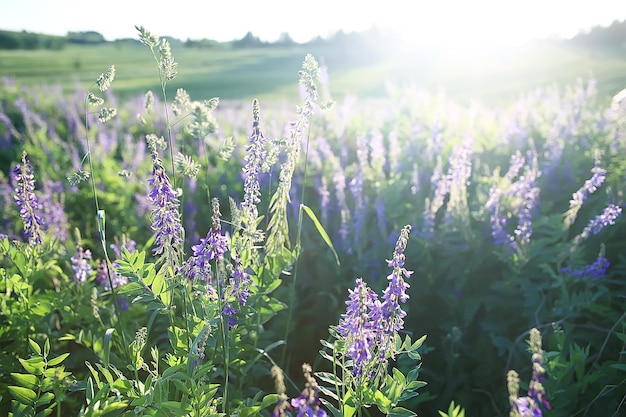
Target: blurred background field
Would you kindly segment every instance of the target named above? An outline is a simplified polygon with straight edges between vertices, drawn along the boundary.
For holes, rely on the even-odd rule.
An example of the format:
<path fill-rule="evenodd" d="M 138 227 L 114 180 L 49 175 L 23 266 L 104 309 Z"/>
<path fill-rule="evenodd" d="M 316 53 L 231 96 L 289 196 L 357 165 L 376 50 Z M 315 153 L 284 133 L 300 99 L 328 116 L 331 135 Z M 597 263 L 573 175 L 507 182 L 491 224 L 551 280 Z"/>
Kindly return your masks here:
<path fill-rule="evenodd" d="M 293 69 L 298 67 L 306 53 L 313 53 L 328 70 L 331 96 L 340 99 L 350 94 L 363 99 L 385 96 L 389 83 L 399 87 L 410 85 L 424 91 L 442 93 L 462 103 L 477 101 L 487 104 L 507 103 L 534 89 L 555 86 L 560 87 L 591 78 L 598 80 L 599 98 L 608 99 L 626 86 L 626 53 L 624 48 L 611 43 L 585 45 L 571 40 L 544 40 L 511 47 L 502 47 L 485 51 L 464 50 L 462 46 L 454 50 L 442 50 L 405 43 L 375 31 L 337 35 L 330 39 L 298 44 L 294 42 L 280 43 L 262 43 L 256 38 L 198 46 L 192 42 L 171 41 L 180 69 L 175 86 L 185 88 L 195 100 L 219 97 L 223 100 L 250 100 L 257 98 L 266 103 L 292 101 L 298 97 L 297 76 Z M 0 50 L 0 74 L 17 78 L 26 85 L 59 84 L 67 94 L 78 87 L 87 88 L 99 74 L 111 64 L 115 64 L 117 71 L 114 91 L 121 99 L 160 89 L 150 53 L 134 39 L 102 43 L 67 43 L 60 49 Z"/>

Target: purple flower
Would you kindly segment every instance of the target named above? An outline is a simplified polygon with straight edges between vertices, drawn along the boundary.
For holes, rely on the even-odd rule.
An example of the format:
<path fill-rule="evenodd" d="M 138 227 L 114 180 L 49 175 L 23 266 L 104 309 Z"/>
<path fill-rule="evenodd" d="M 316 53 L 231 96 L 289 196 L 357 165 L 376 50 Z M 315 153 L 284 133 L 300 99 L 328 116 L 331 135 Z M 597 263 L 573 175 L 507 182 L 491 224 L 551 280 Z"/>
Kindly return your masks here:
<path fill-rule="evenodd" d="M 531 397 L 525 396 L 526 397 L 521 397 L 516 400 L 516 404 L 518 412 L 521 417 L 542 417 L 542 411 L 539 407 L 538 408 Z"/>
<path fill-rule="evenodd" d="M 528 391 L 528 396 L 518 397 L 519 381 L 518 374 L 514 371 L 509 371 L 507 378 L 507 382 L 509 393 L 509 397 L 512 409 L 512 415 L 518 415 L 521 417 L 542 417 L 543 414 L 542 407 L 549 410 L 551 406 L 546 397 L 545 389 L 542 384 L 545 379 L 545 370 L 543 366 L 543 356 L 541 334 L 535 327 L 530 332 L 530 346 L 532 354 L 532 375 Z"/>
<path fill-rule="evenodd" d="M 155 232 L 153 254 L 163 257 L 173 265 L 177 263 L 178 253 L 182 252 L 183 232 L 180 216 L 179 207 L 179 201 L 167 175 L 156 150 L 156 146 L 151 146 L 151 150 L 153 162 L 152 176 L 149 180 L 151 190 L 148 195 L 148 200 L 152 205 L 151 217 L 152 219 L 152 228 Z"/>
<path fill-rule="evenodd" d="M 588 280 L 598 280 L 604 278 L 608 269 L 610 266 L 610 262 L 601 254 L 599 254 L 596 260 L 591 264 L 579 268 L 567 267 L 562 268 L 562 272 L 568 276 L 579 281 Z"/>
<path fill-rule="evenodd" d="M 212 203 L 213 212 L 212 219 L 212 226 L 204 239 L 200 239 L 200 242 L 196 245 L 192 246 L 192 256 L 187 260 L 183 266 L 183 272 L 186 277 L 191 280 L 202 280 L 209 284 L 208 289 L 214 295 L 214 290 L 210 285 L 212 281 L 211 272 L 211 261 L 223 260 L 225 252 L 228 250 L 226 237 L 221 235 L 221 226 L 220 221 L 221 215 L 217 198 L 213 198 Z"/>
<path fill-rule="evenodd" d="M 24 230 L 30 244 L 41 244 L 43 237 L 43 221 L 41 215 L 42 207 L 35 194 L 35 182 L 31 164 L 27 158 L 25 150 L 22 155 L 22 164 L 18 164 L 14 170 L 15 178 L 17 185 L 15 189 L 14 199 L 20 210 L 19 214 L 23 221 L 24 225 Z"/>
<path fill-rule="evenodd" d="M 89 262 L 92 257 L 90 250 L 84 250 L 80 244 L 77 244 L 77 251 L 76 255 L 71 257 L 72 268 L 74 271 L 73 281 L 83 283 L 87 281 L 87 278 L 92 274 L 93 270 Z"/>
<path fill-rule="evenodd" d="M 388 334 L 394 333 L 402 329 L 404 323 L 403 319 L 407 313 L 401 308 L 400 303 L 405 303 L 409 297 L 406 291 L 409 287 L 409 284 L 405 282 L 405 278 L 409 278 L 413 271 L 409 271 L 404 268 L 405 258 L 404 252 L 407 244 L 411 228 L 411 225 L 406 225 L 401 231 L 395 247 L 392 259 L 387 261 L 388 267 L 392 268 L 392 273 L 387 277 L 389 283 L 383 294 L 383 301 L 381 307 L 382 318 L 384 319 L 383 327 Z M 391 343 L 391 339 L 387 342 Z"/>
<path fill-rule="evenodd" d="M 593 193 L 602 185 L 606 178 L 607 171 L 599 166 L 599 161 L 597 161 L 594 167 L 591 171 L 593 175 L 590 179 L 586 180 L 583 186 L 573 194 L 572 199 L 570 202 L 570 206 L 578 205 L 582 205 L 588 196 L 588 195 Z"/>
<path fill-rule="evenodd" d="M 339 335 L 345 339 L 348 346 L 348 352 L 354 361 L 353 375 L 357 376 L 361 375 L 368 365 L 372 358 L 371 351 L 376 340 L 379 329 L 378 321 L 375 320 L 379 306 L 377 294 L 366 285 L 361 278 L 357 278 L 354 290 L 349 290 L 349 299 L 346 303 L 347 307 L 346 313 L 342 315 L 342 318 L 337 328 Z"/>
<path fill-rule="evenodd" d="M 311 366 L 307 364 L 303 364 L 303 372 L 306 380 L 305 387 L 299 396 L 291 400 L 291 405 L 297 412 L 296 417 L 326 417 L 327 413 L 321 408 L 319 397 L 319 387 L 315 379 L 311 374 L 312 370 Z"/>
<path fill-rule="evenodd" d="M 546 396 L 545 390 L 542 384 L 545 379 L 545 372 L 543 360 L 542 340 L 540 332 L 534 327 L 530 332 L 530 342 L 532 354 L 532 377 L 529 386 L 528 395 L 533 399 L 536 404 L 540 404 L 547 409 L 551 408 Z"/>
<path fill-rule="evenodd" d="M 607 226 L 615 224 L 616 219 L 622 214 L 622 208 L 612 203 L 610 203 L 601 214 L 592 219 L 579 235 L 574 239 L 575 243 L 579 243 L 591 236 L 597 234 Z"/>
<path fill-rule="evenodd" d="M 245 165 L 243 169 L 244 185 L 244 200 L 241 207 L 244 211 L 244 216 L 250 216 L 250 221 L 254 223 L 258 215 L 256 204 L 260 202 L 260 193 L 259 176 L 263 163 L 267 157 L 266 144 L 267 141 L 262 132 L 259 126 L 259 104 L 256 98 L 253 102 L 253 121 L 252 132 L 249 138 L 249 142 L 245 149 L 246 153 L 245 159 Z"/>
<path fill-rule="evenodd" d="M 537 152 L 533 150 L 528 152 L 528 165 L 526 166 L 525 175 L 521 176 L 517 182 L 513 186 L 512 193 L 520 202 L 518 209 L 518 224 L 514 232 L 518 242 L 523 245 L 529 244 L 532 236 L 532 217 L 539 202 L 539 195 L 540 191 L 537 185 L 537 179 L 540 174 L 537 168 Z"/>
<path fill-rule="evenodd" d="M 105 260 L 101 260 L 99 264 L 96 274 L 96 282 L 106 291 L 111 291 L 111 282 L 114 289 L 115 288 L 124 285 L 128 282 L 127 278 L 122 275 L 118 274 L 113 268 L 108 268 Z M 109 281 L 109 274 L 110 274 L 111 281 Z"/>

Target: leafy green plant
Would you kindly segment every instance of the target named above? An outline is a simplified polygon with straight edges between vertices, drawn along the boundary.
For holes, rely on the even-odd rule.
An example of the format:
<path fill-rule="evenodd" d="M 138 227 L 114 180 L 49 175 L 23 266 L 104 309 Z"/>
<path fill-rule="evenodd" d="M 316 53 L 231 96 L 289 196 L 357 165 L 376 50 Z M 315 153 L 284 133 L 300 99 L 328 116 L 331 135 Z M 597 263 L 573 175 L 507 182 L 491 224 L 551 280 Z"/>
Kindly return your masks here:
<path fill-rule="evenodd" d="M 42 347 L 32 339 L 28 339 L 29 346 L 33 354 L 27 359 L 19 358 L 20 364 L 27 373 L 20 373 L 12 372 L 11 376 L 16 385 L 9 385 L 8 390 L 14 399 L 12 401 L 12 416 L 29 416 L 38 417 L 51 415 L 56 406 L 56 415 L 61 416 L 61 406 L 67 395 L 67 389 L 71 384 L 70 379 L 71 373 L 66 371 L 63 362 L 70 354 L 64 353 L 54 358 L 49 358 L 50 350 L 50 341 L 46 338 Z"/>

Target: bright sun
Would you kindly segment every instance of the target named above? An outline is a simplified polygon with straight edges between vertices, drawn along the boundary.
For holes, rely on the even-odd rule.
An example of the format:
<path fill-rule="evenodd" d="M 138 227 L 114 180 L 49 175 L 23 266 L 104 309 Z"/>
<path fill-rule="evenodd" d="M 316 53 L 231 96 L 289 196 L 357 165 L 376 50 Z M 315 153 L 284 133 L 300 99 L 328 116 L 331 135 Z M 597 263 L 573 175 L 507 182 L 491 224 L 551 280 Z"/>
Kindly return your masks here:
<path fill-rule="evenodd" d="M 531 13 L 522 6 L 512 7 L 512 3 L 503 1 L 483 0 L 468 2 L 461 1 L 401 2 L 390 0 L 388 6 L 376 17 L 377 25 L 395 32 L 407 42 L 417 48 L 433 48 L 464 55 L 475 53 L 482 54 L 493 48 L 518 45 L 542 34 L 537 33 L 537 25 L 532 23 Z"/>

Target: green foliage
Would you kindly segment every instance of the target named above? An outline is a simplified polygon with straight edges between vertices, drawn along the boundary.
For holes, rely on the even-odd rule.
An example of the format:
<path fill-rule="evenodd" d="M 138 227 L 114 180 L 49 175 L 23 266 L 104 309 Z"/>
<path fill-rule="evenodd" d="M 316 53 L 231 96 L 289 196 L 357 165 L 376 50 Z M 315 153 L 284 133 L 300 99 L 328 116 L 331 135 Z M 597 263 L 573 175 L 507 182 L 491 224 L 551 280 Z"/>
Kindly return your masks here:
<path fill-rule="evenodd" d="M 50 341 L 46 338 L 42 347 L 32 339 L 28 339 L 29 347 L 33 354 L 27 359 L 19 359 L 22 367 L 27 373 L 10 373 L 15 385 L 8 385 L 8 392 L 14 398 L 11 402 L 12 412 L 8 416 L 28 416 L 37 417 L 50 415 L 56 406 L 58 417 L 61 413 L 61 403 L 65 402 L 69 385 L 71 373 L 65 371 L 65 366 L 61 364 L 70 354 L 65 353 L 49 360 L 50 348 Z"/>

